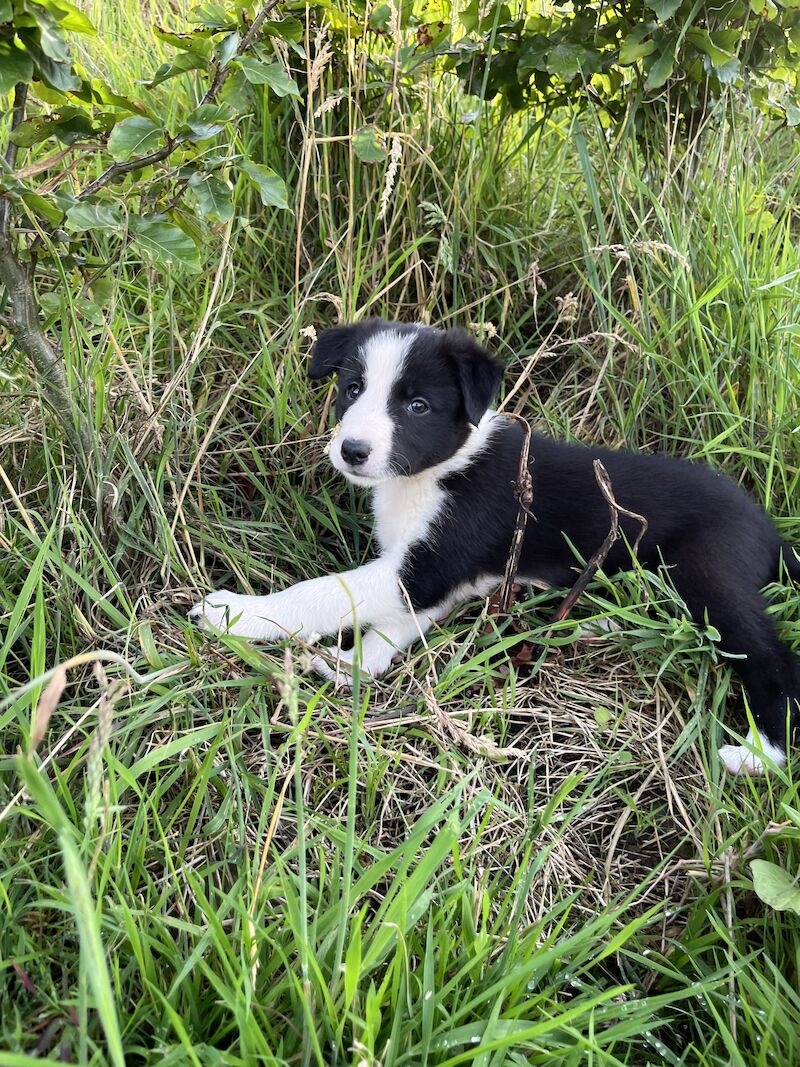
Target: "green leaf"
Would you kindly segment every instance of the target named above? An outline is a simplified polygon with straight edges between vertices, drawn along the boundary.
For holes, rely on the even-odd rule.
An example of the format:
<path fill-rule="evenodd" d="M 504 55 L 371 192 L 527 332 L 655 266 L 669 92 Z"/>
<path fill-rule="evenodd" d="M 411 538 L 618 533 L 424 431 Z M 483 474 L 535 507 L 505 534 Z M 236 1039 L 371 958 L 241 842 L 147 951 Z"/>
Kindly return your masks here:
<path fill-rule="evenodd" d="M 104 83 L 98 78 L 86 78 L 83 83 L 82 92 L 77 94 L 89 104 L 98 105 L 107 105 L 122 109 L 128 112 L 141 113 L 144 109 L 140 103 L 132 101 L 128 98 L 115 93 Z"/>
<path fill-rule="evenodd" d="M 102 308 L 108 305 L 111 301 L 115 293 L 116 289 L 114 280 L 108 276 L 101 275 L 94 280 L 90 286 L 91 295 L 96 305 Z"/>
<path fill-rule="evenodd" d="M 191 70 L 205 68 L 208 64 L 207 58 L 196 52 L 186 51 L 178 54 L 171 62 L 163 64 L 156 72 L 150 80 L 141 80 L 136 83 L 148 88 L 154 88 L 167 80 Z"/>
<path fill-rule="evenodd" d="M 221 30 L 233 28 L 231 24 L 235 25 L 235 16 L 230 15 L 223 4 L 212 2 L 200 3 L 192 12 L 193 21 Z"/>
<path fill-rule="evenodd" d="M 115 161 L 125 161 L 154 151 L 161 145 L 164 132 L 162 128 L 145 116 L 133 116 L 122 121 L 116 125 L 112 131 L 108 141 L 108 150 Z"/>
<path fill-rule="evenodd" d="M 11 141 L 20 147 L 29 147 L 45 140 L 52 135 L 55 121 L 47 116 L 37 116 L 20 123 L 10 136 Z"/>
<path fill-rule="evenodd" d="M 182 266 L 197 272 L 200 268 L 198 248 L 188 235 L 177 226 L 164 220 L 162 216 L 139 217 L 133 216 L 130 222 L 130 229 L 133 237 L 155 264 L 163 266 Z"/>
<path fill-rule="evenodd" d="M 659 21 L 665 21 L 671 17 L 678 9 L 681 6 L 682 0 L 648 0 L 647 6 L 651 8 L 655 13 Z"/>
<path fill-rule="evenodd" d="M 238 31 L 229 34 L 222 40 L 219 50 L 219 64 L 220 68 L 226 67 L 235 54 L 240 42 L 240 35 Z"/>
<path fill-rule="evenodd" d="M 644 39 L 650 31 L 649 26 L 637 26 L 628 36 L 623 39 L 620 45 L 618 60 L 620 65 L 629 65 L 651 54 L 657 48 L 656 41 Z"/>
<path fill-rule="evenodd" d="M 102 311 L 94 302 L 83 296 L 76 296 L 74 302 L 76 308 L 83 319 L 97 326 L 102 326 L 105 320 Z"/>
<path fill-rule="evenodd" d="M 71 33 L 86 33 L 96 37 L 97 32 L 92 21 L 84 15 L 81 10 L 68 0 L 36 0 L 45 5 L 58 23 L 62 30 L 67 30 Z"/>
<path fill-rule="evenodd" d="M 33 63 L 30 56 L 12 40 L 0 39 L 0 96 L 4 96 L 10 92 L 18 82 L 28 82 L 33 76 Z"/>
<path fill-rule="evenodd" d="M 81 232 L 96 230 L 103 230 L 122 231 L 125 227 L 125 221 L 121 211 L 116 205 L 109 203 L 93 203 L 85 201 L 74 205 L 67 210 L 64 226 L 68 231 Z"/>
<path fill-rule="evenodd" d="M 262 202 L 266 206 L 271 206 L 291 210 L 287 197 L 287 192 L 284 180 L 272 169 L 263 165 L 246 161 L 241 164 L 241 168 L 258 188 Z"/>
<path fill-rule="evenodd" d="M 12 9 L 11 0 L 0 0 L 0 23 L 5 22 L 10 22 L 12 18 Z"/>
<path fill-rule="evenodd" d="M 761 901 L 777 911 L 790 910 L 800 915 L 800 889 L 797 878 L 793 878 L 784 870 L 776 864 L 763 860 L 753 860 L 750 864 L 755 892 Z"/>
<path fill-rule="evenodd" d="M 63 212 L 53 200 L 43 195 L 37 193 L 25 191 L 21 194 L 21 198 L 28 208 L 36 214 L 40 215 L 44 218 L 53 226 L 58 226 L 61 222 L 63 218 Z"/>
<path fill-rule="evenodd" d="M 80 139 L 85 139 L 94 135 L 95 131 L 90 115 L 82 108 L 68 107 L 63 109 L 60 114 L 55 116 L 41 115 L 25 120 L 16 128 L 11 136 L 13 142 L 22 147 L 29 147 L 43 141 L 52 136 L 56 137 L 63 143 L 69 145 Z"/>
<path fill-rule="evenodd" d="M 155 37 L 165 42 L 177 49 L 200 52 L 203 56 L 208 57 L 211 47 L 210 37 L 212 32 L 211 28 L 199 28 L 187 33 L 181 33 L 167 30 L 156 25 L 153 30 Z"/>
<path fill-rule="evenodd" d="M 39 30 L 39 46 L 44 54 L 59 63 L 70 63 L 70 56 L 68 44 L 60 25 L 51 12 L 39 4 L 30 4 L 28 10 L 35 20 Z"/>
<path fill-rule="evenodd" d="M 384 134 L 374 125 L 368 125 L 356 130 L 352 138 L 353 149 L 356 156 L 363 162 L 371 163 L 381 161 L 386 158 L 386 148 Z"/>
<path fill-rule="evenodd" d="M 304 27 L 302 22 L 293 16 L 288 16 L 281 19 L 273 21 L 267 20 L 263 26 L 264 35 L 275 36 L 292 43 L 297 43 L 303 40 Z"/>
<path fill-rule="evenodd" d="M 267 63 L 252 57 L 241 57 L 235 61 L 243 71 L 247 80 L 254 84 L 267 84 L 280 98 L 289 95 L 299 97 L 300 93 L 295 81 L 289 77 L 281 65 L 276 62 Z"/>
<path fill-rule="evenodd" d="M 66 0 L 48 0 L 48 5 L 58 21 L 63 30 L 95 36 L 98 32 L 90 19 L 77 7 Z"/>
<path fill-rule="evenodd" d="M 532 70 L 544 71 L 547 69 L 547 55 L 551 46 L 548 38 L 542 34 L 536 34 L 525 40 L 519 54 L 517 69 L 520 76 L 529 75 Z"/>
<path fill-rule="evenodd" d="M 674 69 L 675 59 L 676 38 L 672 36 L 665 43 L 663 49 L 656 57 L 654 61 L 650 66 L 647 78 L 645 82 L 645 89 L 649 91 L 661 88 L 671 75 Z"/>
<path fill-rule="evenodd" d="M 229 183 L 213 175 L 207 175 L 196 171 L 189 180 L 188 185 L 194 195 L 199 213 L 205 218 L 213 222 L 227 223 L 232 217 L 234 212 Z"/>
<path fill-rule="evenodd" d="M 87 112 L 77 108 L 70 108 L 65 111 L 54 125 L 53 133 L 62 144 L 71 145 L 80 140 L 86 140 L 96 135 L 96 131 L 91 118 Z"/>
<path fill-rule="evenodd" d="M 787 126 L 794 127 L 800 124 L 800 106 L 793 103 L 785 103 L 784 108 Z"/>
<path fill-rule="evenodd" d="M 186 119 L 184 125 L 179 132 L 178 136 L 184 139 L 196 141 L 206 140 L 220 133 L 233 116 L 230 108 L 223 104 L 209 105 L 196 107 Z"/>
<path fill-rule="evenodd" d="M 46 86 L 61 92 L 71 92 L 81 89 L 82 81 L 75 73 L 69 64 L 55 61 L 42 50 L 31 38 L 30 34 L 20 31 L 19 37 L 24 43 L 27 51 L 34 63 L 35 72 Z"/>
<path fill-rule="evenodd" d="M 233 66 L 223 85 L 220 95 L 220 100 L 232 108 L 234 113 L 240 115 L 250 111 L 253 106 L 253 96 L 254 90 L 240 69 Z"/>
<path fill-rule="evenodd" d="M 721 66 L 715 68 L 715 73 L 721 84 L 731 85 L 736 83 L 741 74 L 741 65 L 740 61 L 737 57 L 733 57 L 728 62 Z"/>
<path fill-rule="evenodd" d="M 707 55 L 715 68 L 723 66 L 729 62 L 733 57 L 731 53 L 719 47 L 715 44 L 707 30 L 692 28 L 686 34 L 686 39 L 700 51 Z"/>
<path fill-rule="evenodd" d="M 611 723 L 612 723 L 614 716 L 612 712 L 606 708 L 597 706 L 593 713 L 595 721 L 600 729 L 606 730 Z"/>
<path fill-rule="evenodd" d="M 584 62 L 588 54 L 586 50 L 580 45 L 568 43 L 562 43 L 550 49 L 547 56 L 547 70 L 551 73 L 558 75 L 565 82 L 570 81 L 580 73 Z"/>

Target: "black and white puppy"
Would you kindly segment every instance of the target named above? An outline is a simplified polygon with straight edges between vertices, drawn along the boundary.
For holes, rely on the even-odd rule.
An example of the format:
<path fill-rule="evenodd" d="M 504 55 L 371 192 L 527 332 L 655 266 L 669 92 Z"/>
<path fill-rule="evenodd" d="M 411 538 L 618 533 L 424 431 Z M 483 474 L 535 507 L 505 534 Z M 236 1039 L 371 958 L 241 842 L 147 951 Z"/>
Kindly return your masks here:
<path fill-rule="evenodd" d="M 523 432 L 515 422 L 494 414 L 489 407 L 501 381 L 501 367 L 466 333 L 374 319 L 325 331 L 315 344 L 309 374 L 314 380 L 340 375 L 336 412 L 340 423 L 329 450 L 332 464 L 356 485 L 372 488 L 379 557 L 355 569 L 306 581 L 264 597 L 217 591 L 192 609 L 189 616 L 198 623 L 261 641 L 340 634 L 357 624 L 363 627 L 361 670 L 376 677 L 388 669 L 393 656 L 466 599 L 487 594 L 501 579 L 508 556 L 518 508 L 512 486 L 517 476 Z M 554 586 L 570 586 L 576 578 L 577 554 L 587 560 L 608 533 L 608 510 L 595 482 L 593 460 L 601 457 L 621 505 L 648 518 L 649 526 L 637 553 L 642 564 L 652 570 L 665 563 L 694 620 L 714 624 L 743 681 L 759 732 L 742 747 L 727 745 L 719 751 L 728 771 L 762 773 L 765 759 L 784 765 L 788 725 L 800 711 L 800 660 L 777 638 L 761 589 L 785 572 L 800 581 L 800 563 L 766 516 L 733 481 L 707 467 L 663 456 L 636 454 L 566 444 L 535 435 L 531 444 L 536 520 L 528 524 L 518 576 Z M 618 540 L 603 566 L 608 574 L 631 566 L 630 548 Z M 621 525 L 631 545 L 639 531 L 637 524 L 623 518 Z M 339 674 L 317 658 L 314 669 L 339 681 Z M 340 664 L 352 663 L 353 652 L 331 649 Z"/>

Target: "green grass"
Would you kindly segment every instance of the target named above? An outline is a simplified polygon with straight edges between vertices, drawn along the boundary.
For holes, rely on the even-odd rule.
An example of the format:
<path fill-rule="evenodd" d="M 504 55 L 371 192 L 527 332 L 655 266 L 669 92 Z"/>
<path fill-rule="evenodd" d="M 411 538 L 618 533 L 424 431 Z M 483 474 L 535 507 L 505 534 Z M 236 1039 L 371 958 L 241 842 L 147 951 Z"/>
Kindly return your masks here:
<path fill-rule="evenodd" d="M 322 455 L 331 391 L 306 382 L 307 329 L 368 312 L 473 327 L 506 361 L 509 405 L 552 434 L 689 456 L 728 471 L 769 508 L 785 535 L 800 545 L 800 263 L 796 145 L 733 100 L 686 153 L 668 113 L 645 141 L 605 138 L 593 114 L 505 117 L 478 106 L 441 72 L 399 79 L 396 106 L 388 104 L 379 64 L 364 67 L 353 54 L 327 65 L 312 106 L 263 99 L 236 131 L 240 149 L 281 171 L 294 194 L 295 214 L 265 211 L 240 182 L 232 230 L 210 235 L 202 275 L 159 274 L 124 252 L 102 297 L 105 327 L 85 317 L 72 274 L 49 309 L 80 404 L 103 441 L 107 472 L 119 486 L 118 531 L 110 538 L 73 472 L 29 370 L 12 350 L 0 378 L 0 694 L 40 677 L 56 663 L 92 652 L 74 667 L 35 751 L 31 746 L 42 682 L 0 709 L 0 1063 L 415 1065 L 788 1065 L 800 1062 L 800 916 L 770 909 L 754 895 L 749 860 L 758 856 L 800 872 L 800 802 L 794 766 L 761 782 L 727 780 L 715 752 L 730 731 L 746 732 L 739 690 L 712 639 L 677 617 L 665 578 L 629 576 L 592 586 L 579 615 L 614 619 L 620 631 L 593 643 L 578 639 L 573 621 L 545 636 L 558 598 L 544 593 L 516 606 L 516 627 L 537 642 L 529 668 L 508 665 L 520 635 L 476 604 L 438 629 L 381 682 L 336 695 L 307 672 L 307 653 L 205 639 L 186 625 L 185 610 L 201 592 L 223 583 L 261 592 L 363 560 L 372 551 L 363 496 L 337 480 Z M 129 91 L 162 60 L 141 5 L 88 5 L 103 31 L 86 58 Z M 397 174 L 355 160 L 348 135 L 371 120 L 403 146 Z M 800 645 L 797 592 L 779 587 L 773 609 L 787 640 Z M 190 75 L 157 89 L 165 114 L 177 114 L 195 89 Z M 315 121 L 310 112 L 349 82 L 349 96 Z M 87 156 L 77 180 L 95 174 Z"/>

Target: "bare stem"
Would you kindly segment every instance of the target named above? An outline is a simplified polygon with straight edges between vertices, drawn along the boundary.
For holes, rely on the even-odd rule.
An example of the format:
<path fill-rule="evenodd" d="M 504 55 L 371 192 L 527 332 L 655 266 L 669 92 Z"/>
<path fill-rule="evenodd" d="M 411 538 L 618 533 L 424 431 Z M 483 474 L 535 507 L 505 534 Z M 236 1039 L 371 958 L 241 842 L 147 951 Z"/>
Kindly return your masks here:
<path fill-rule="evenodd" d="M 86 468 L 92 449 L 92 436 L 87 422 L 74 403 L 69 388 L 63 361 L 45 334 L 38 316 L 36 297 L 32 274 L 17 257 L 10 229 L 11 207 L 9 199 L 3 196 L 0 200 L 0 282 L 5 289 L 10 306 L 10 315 L 3 315 L 3 324 L 33 364 L 46 396 L 58 419 L 82 467 Z M 11 133 L 24 121 L 28 86 L 20 82 L 15 88 Z M 5 161 L 12 170 L 16 163 L 18 146 L 10 139 L 5 155 Z"/>
<path fill-rule="evenodd" d="M 11 131 L 12 133 L 24 119 L 28 88 L 27 83 L 18 83 L 15 87 Z M 6 197 L 0 197 L 0 239 L 7 233 L 10 220 L 10 200 Z M 13 170 L 15 166 L 19 147 L 10 138 L 5 155 L 5 162 L 8 166 L 9 170 Z"/>

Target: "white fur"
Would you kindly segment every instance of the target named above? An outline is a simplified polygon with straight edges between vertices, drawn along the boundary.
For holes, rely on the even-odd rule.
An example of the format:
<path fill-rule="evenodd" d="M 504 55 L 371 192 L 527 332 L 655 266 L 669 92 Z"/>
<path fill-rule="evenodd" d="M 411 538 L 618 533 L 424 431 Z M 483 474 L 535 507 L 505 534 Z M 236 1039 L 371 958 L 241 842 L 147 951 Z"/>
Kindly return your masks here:
<path fill-rule="evenodd" d="M 292 635 L 307 638 L 313 635 L 330 635 L 352 626 L 355 618 L 362 626 L 388 620 L 405 609 L 396 578 L 397 572 L 391 561 L 380 557 L 363 566 L 337 575 L 329 575 L 299 583 L 285 590 L 265 596 L 252 596 L 221 590 L 209 595 L 189 613 L 198 616 L 200 623 L 237 635 L 265 641 L 278 640 Z"/>
<path fill-rule="evenodd" d="M 412 615 L 408 612 L 379 627 L 375 626 L 364 634 L 361 644 L 360 670 L 364 676 L 378 677 L 388 669 L 395 654 L 404 650 L 429 629 L 435 623 L 446 617 L 454 607 L 472 598 L 486 596 L 501 580 L 496 576 L 485 576 L 472 583 L 460 586 L 447 598 L 433 608 Z M 336 687 L 346 687 L 350 685 L 350 677 L 356 649 L 345 651 L 332 645 L 327 651 L 332 663 L 317 655 L 312 661 L 312 666 L 316 672 L 333 681 Z"/>
<path fill-rule="evenodd" d="M 439 483 L 449 475 L 465 468 L 488 444 L 492 435 L 502 423 L 494 411 L 488 410 L 477 427 L 472 428 L 466 441 L 449 459 L 414 476 L 389 479 L 375 488 L 372 504 L 376 522 L 376 537 L 383 553 L 404 552 L 407 546 L 425 537 L 440 514 L 446 502 L 446 495 Z"/>
<path fill-rule="evenodd" d="M 339 430 L 331 445 L 330 456 L 333 466 L 358 485 L 372 486 L 391 476 L 390 460 L 394 427 L 389 411 L 389 399 L 394 385 L 402 371 L 406 356 L 415 338 L 415 332 L 403 334 L 393 330 L 384 330 L 370 337 L 359 351 L 364 365 L 363 388 L 361 393 L 342 418 Z M 344 440 L 358 440 L 367 442 L 372 450 L 368 458 L 354 473 L 341 454 L 341 446 Z"/>
<path fill-rule="evenodd" d="M 785 767 L 787 760 L 786 751 L 771 743 L 763 734 L 750 730 L 745 739 L 746 744 L 742 746 L 728 745 L 719 748 L 719 755 L 728 773 L 738 775 L 745 772 L 753 776 L 761 776 L 768 772 L 770 762 L 779 768 Z"/>
<path fill-rule="evenodd" d="M 263 641 L 275 641 L 292 635 L 308 639 L 317 635 L 334 635 L 357 624 L 366 628 L 362 640 L 361 669 L 364 674 L 378 676 L 387 670 L 395 653 L 402 650 L 458 605 L 471 597 L 486 595 L 500 579 L 489 575 L 453 591 L 443 602 L 414 616 L 410 613 L 398 578 L 407 546 L 427 536 L 446 504 L 446 495 L 438 482 L 447 475 L 463 468 L 487 445 L 499 422 L 490 410 L 473 430 L 465 443 L 448 461 L 414 476 L 389 479 L 375 488 L 373 503 L 381 555 L 370 563 L 338 575 L 330 575 L 302 582 L 283 591 L 264 596 L 252 596 L 221 590 L 211 594 L 189 612 L 200 626 Z M 340 666 L 336 669 L 317 656 L 312 664 L 319 673 L 340 683 L 346 680 L 341 667 L 352 665 L 353 653 L 334 648 L 328 651 Z"/>

